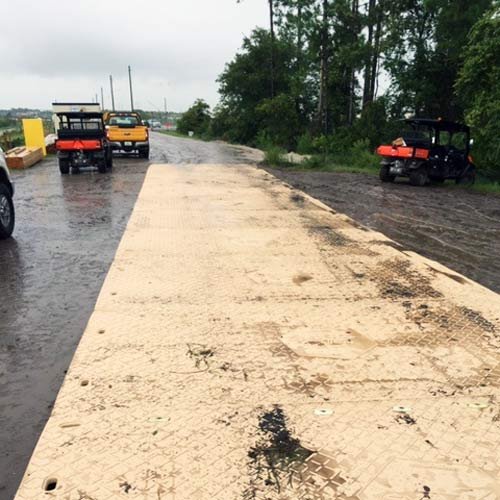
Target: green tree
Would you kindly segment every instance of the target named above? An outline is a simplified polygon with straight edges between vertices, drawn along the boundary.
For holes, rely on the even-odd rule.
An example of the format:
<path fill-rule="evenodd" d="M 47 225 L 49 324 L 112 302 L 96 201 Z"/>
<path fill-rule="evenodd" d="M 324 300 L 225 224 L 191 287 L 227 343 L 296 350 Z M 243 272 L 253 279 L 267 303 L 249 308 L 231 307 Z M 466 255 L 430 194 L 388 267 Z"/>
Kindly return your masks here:
<path fill-rule="evenodd" d="M 468 0 L 396 0 L 386 3 L 388 11 L 388 35 L 385 50 L 385 67 L 391 76 L 393 85 L 390 92 L 393 99 L 394 114 L 400 115 L 409 110 L 418 116 L 439 117 L 458 120 L 463 119 L 463 111 L 452 90 L 462 63 L 462 53 L 469 31 L 491 4 L 491 0 L 476 0 L 472 3 Z"/>
<path fill-rule="evenodd" d="M 187 134 L 191 131 L 198 135 L 206 135 L 209 130 L 211 120 L 210 107 L 204 100 L 198 99 L 180 118 L 177 124 L 177 129 L 182 133 Z"/>
<path fill-rule="evenodd" d="M 225 69 L 218 79 L 221 98 L 221 103 L 215 115 L 216 126 L 219 130 L 223 123 L 231 124 L 231 128 L 226 130 L 226 135 L 231 141 L 247 143 L 254 143 L 259 133 L 262 123 L 262 113 L 257 110 L 264 100 L 269 99 L 269 71 L 268 66 L 270 47 L 274 43 L 275 59 L 274 82 L 275 95 L 291 95 L 291 87 L 294 51 L 292 45 L 285 40 L 278 38 L 273 41 L 268 31 L 261 29 L 255 29 L 249 37 L 244 39 L 242 49 L 231 62 L 227 64 Z"/>
<path fill-rule="evenodd" d="M 497 178 L 500 178 L 500 16 L 500 4 L 496 1 L 496 5 L 479 20 L 470 33 L 465 51 L 464 60 L 456 86 L 457 96 L 465 109 L 467 122 L 472 126 L 475 140 L 474 157 L 486 170 Z"/>
<path fill-rule="evenodd" d="M 293 97 L 285 94 L 280 94 L 272 99 L 266 99 L 261 102 L 256 110 L 260 125 L 260 138 L 265 142 L 280 146 L 286 149 L 292 149 L 295 145 L 298 137 L 301 131 L 300 123 Z"/>

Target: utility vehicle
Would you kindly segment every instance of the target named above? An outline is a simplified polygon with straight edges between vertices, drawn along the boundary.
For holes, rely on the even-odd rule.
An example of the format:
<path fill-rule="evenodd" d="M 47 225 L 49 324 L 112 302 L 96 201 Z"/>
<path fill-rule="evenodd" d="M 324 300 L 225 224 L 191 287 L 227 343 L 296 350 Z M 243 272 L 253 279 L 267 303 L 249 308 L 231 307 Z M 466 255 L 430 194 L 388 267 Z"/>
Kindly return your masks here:
<path fill-rule="evenodd" d="M 61 174 L 68 174 L 71 170 L 77 174 L 82 167 L 96 167 L 101 174 L 112 168 L 112 152 L 106 136 L 102 112 L 62 112 L 56 114 L 59 121 L 56 144 L 57 155 Z"/>
<path fill-rule="evenodd" d="M 2 149 L 0 147 L 0 239 L 5 239 L 10 237 L 13 231 L 15 223 L 15 214 L 13 202 L 14 188 L 13 184 L 11 180 L 4 154 Z"/>
<path fill-rule="evenodd" d="M 140 115 L 136 112 L 131 112 L 123 111 L 121 112 L 107 112 L 104 117 L 107 131 L 107 136 L 113 151 L 119 151 L 127 153 L 137 153 L 142 158 L 148 159 L 150 149 L 148 127 L 144 125 Z"/>
<path fill-rule="evenodd" d="M 411 185 L 424 186 L 432 181 L 441 183 L 448 179 L 453 179 L 458 184 L 474 184 L 476 175 L 476 168 L 470 153 L 470 148 L 472 144 L 469 127 L 455 122 L 441 120 L 423 119 L 416 118 L 404 120 L 406 126 L 400 137 L 390 145 L 382 145 L 376 151 L 382 158 L 380 173 L 381 182 L 393 182 L 398 177 L 408 177 Z"/>

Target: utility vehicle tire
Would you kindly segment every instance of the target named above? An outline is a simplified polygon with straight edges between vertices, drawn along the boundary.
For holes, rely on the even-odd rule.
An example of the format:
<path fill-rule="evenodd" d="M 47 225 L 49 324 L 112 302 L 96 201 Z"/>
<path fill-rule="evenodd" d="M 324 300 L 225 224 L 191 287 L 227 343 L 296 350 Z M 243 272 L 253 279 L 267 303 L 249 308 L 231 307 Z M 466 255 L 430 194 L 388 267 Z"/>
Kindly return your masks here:
<path fill-rule="evenodd" d="M 426 169 L 422 167 L 421 167 L 411 171 L 409 179 L 411 185 L 416 186 L 422 187 L 426 185 L 429 181 L 429 178 Z"/>
<path fill-rule="evenodd" d="M 113 157 L 111 149 L 106 155 L 106 157 L 105 161 L 107 168 L 111 170 L 113 167 Z"/>
<path fill-rule="evenodd" d="M 386 166 L 382 166 L 379 173 L 379 177 L 382 182 L 394 182 L 396 176 L 390 174 L 390 168 Z"/>
<path fill-rule="evenodd" d="M 58 160 L 60 173 L 63 175 L 65 175 L 69 174 L 70 170 L 70 164 L 68 159 L 60 159 Z"/>
<path fill-rule="evenodd" d="M 107 172 L 107 164 L 106 159 L 101 159 L 97 164 L 98 172 L 102 174 Z"/>
<path fill-rule="evenodd" d="M 470 169 L 461 177 L 456 179 L 456 184 L 467 186 L 471 186 L 475 184 L 476 174 L 475 169 Z"/>
<path fill-rule="evenodd" d="M 5 239 L 10 237 L 13 231 L 15 223 L 15 214 L 14 207 L 11 194 L 9 188 L 3 184 L 0 184 L 0 239 Z"/>

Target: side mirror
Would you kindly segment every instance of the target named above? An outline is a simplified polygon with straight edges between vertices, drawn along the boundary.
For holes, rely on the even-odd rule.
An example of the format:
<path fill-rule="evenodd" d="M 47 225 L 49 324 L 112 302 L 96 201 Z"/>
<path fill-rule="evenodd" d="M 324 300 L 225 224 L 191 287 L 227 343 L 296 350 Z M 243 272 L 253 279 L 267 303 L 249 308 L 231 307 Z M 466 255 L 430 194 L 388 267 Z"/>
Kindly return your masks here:
<path fill-rule="evenodd" d="M 469 142 L 469 147 L 470 147 L 472 148 L 474 144 L 474 139 L 470 139 Z"/>

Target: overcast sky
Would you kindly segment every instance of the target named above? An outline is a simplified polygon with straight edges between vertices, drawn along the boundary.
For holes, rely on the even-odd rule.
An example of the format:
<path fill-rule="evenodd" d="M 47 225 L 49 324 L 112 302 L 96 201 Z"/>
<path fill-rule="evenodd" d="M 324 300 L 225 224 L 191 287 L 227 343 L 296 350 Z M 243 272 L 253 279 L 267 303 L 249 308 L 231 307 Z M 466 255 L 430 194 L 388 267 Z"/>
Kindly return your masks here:
<path fill-rule="evenodd" d="M 0 108 L 21 107 L 48 109 L 53 101 L 66 102 L 91 101 L 103 85 L 105 105 L 110 103 L 109 74 L 114 76 L 116 108 L 127 109 L 129 104 L 127 65 L 131 64 L 133 72 L 135 107 L 145 109 L 162 109 L 165 96 L 169 110 L 183 111 L 197 98 L 203 98 L 213 105 L 218 101 L 216 78 L 241 45 L 243 36 L 249 34 L 254 26 L 267 26 L 267 0 L 245 0 L 240 5 L 234 0 L 0 0 Z"/>

